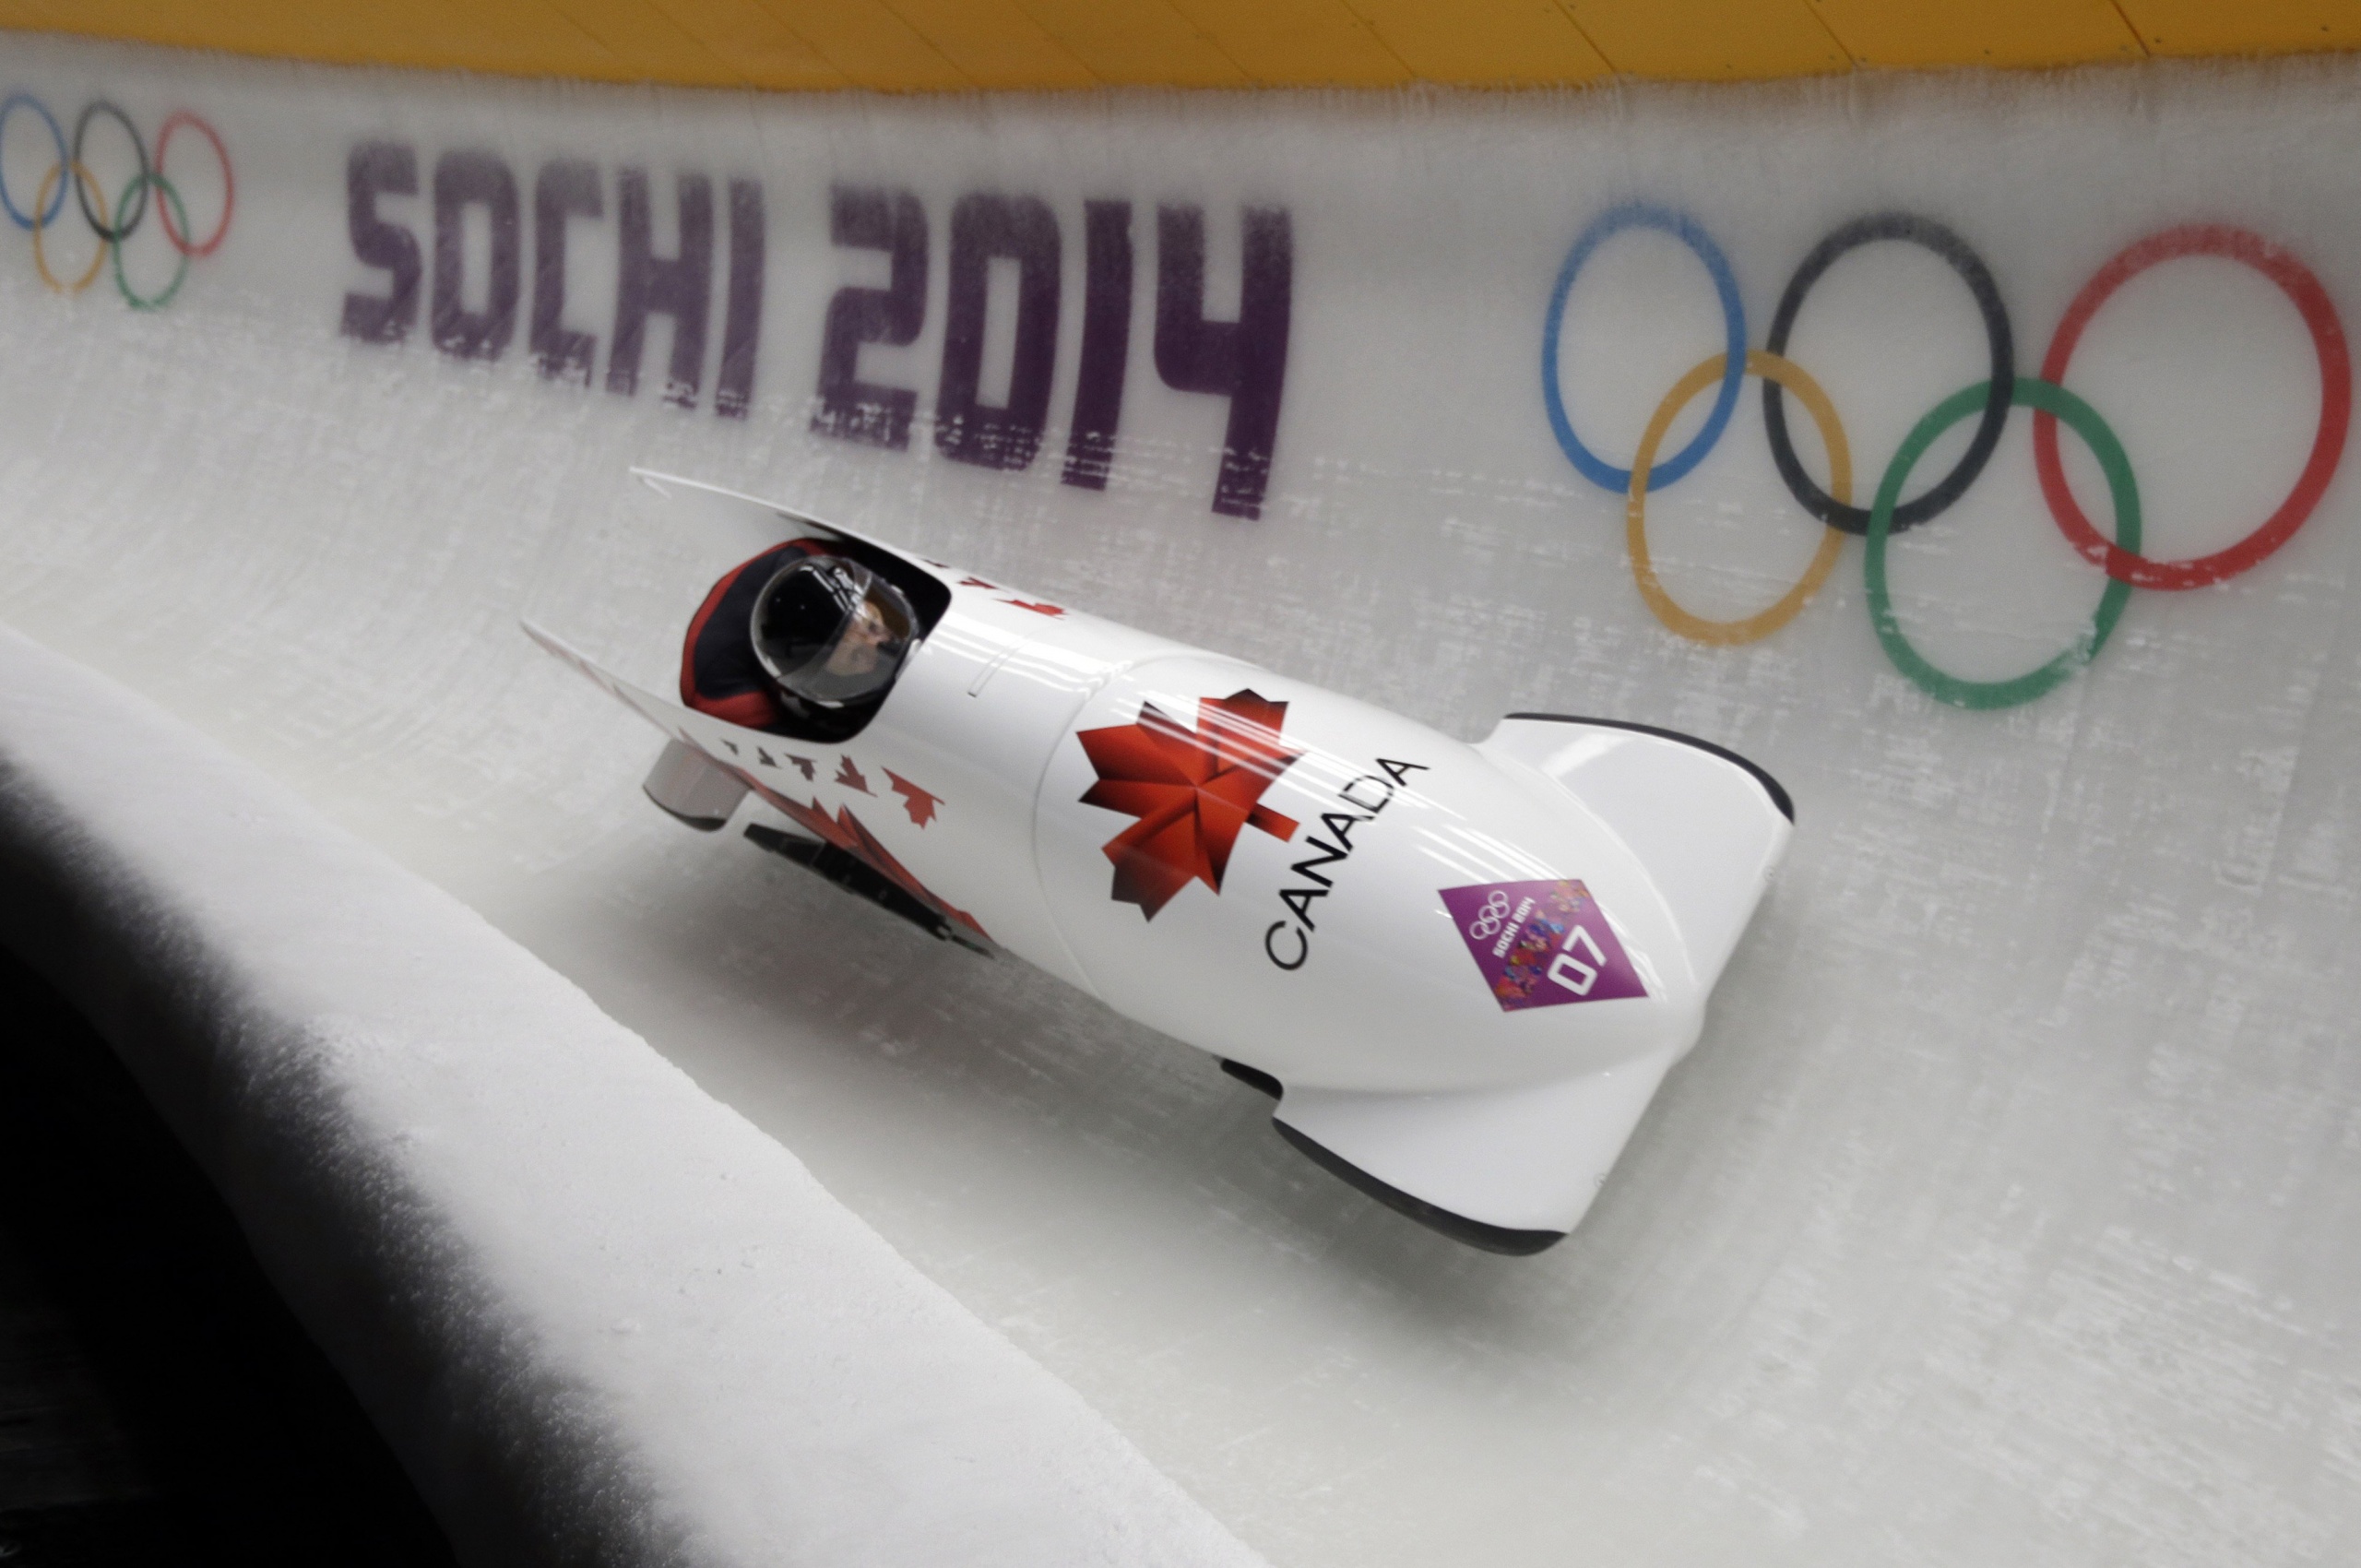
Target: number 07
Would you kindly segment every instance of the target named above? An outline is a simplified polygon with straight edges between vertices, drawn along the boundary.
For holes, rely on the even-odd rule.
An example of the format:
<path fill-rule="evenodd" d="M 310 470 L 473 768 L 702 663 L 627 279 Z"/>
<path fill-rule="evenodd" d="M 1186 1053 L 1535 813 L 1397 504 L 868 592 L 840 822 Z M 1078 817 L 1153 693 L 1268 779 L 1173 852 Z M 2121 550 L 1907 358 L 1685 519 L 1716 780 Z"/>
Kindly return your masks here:
<path fill-rule="evenodd" d="M 1560 950 L 1547 973 L 1549 980 L 1581 996 L 1586 996 L 1595 984 L 1606 961 L 1604 954 L 1584 926 L 1576 923 L 1560 943 Z M 1577 942 L 1589 952 L 1592 963 L 1585 963 L 1572 956 Z M 1579 980 L 1572 978 L 1569 971 L 1579 971 Z"/>

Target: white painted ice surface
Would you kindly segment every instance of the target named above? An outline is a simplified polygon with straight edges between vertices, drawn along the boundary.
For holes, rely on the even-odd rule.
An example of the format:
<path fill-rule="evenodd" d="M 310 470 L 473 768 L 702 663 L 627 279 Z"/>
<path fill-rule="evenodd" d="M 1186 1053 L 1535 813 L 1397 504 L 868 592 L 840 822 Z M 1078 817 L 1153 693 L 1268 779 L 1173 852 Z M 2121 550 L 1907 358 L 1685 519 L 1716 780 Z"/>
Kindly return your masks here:
<path fill-rule="evenodd" d="M 0 279 L 8 330 L 0 613 L 198 723 L 492 919 L 785 1145 L 908 1257 L 1059 1373 L 1244 1538 L 1282 1563 L 2309 1563 L 2361 1547 L 2361 1065 L 2353 1017 L 2361 699 L 2351 461 L 2285 546 L 2219 588 L 2134 593 L 2097 660 L 2038 701 L 1991 714 L 1939 705 L 1897 671 L 1870 629 L 1858 540 L 1792 625 L 1735 649 L 1682 641 L 1648 613 L 1629 573 L 1622 498 L 1575 471 L 1543 411 L 1540 343 L 1553 279 L 1584 226 L 1630 200 L 1689 213 L 1727 257 L 1757 350 L 1792 271 L 1839 224 L 1887 209 L 1938 220 L 1982 256 L 2031 376 L 2076 291 L 2126 244 L 2189 222 L 2245 229 L 2308 267 L 2340 313 L 2361 302 L 2361 75 L 2349 63 L 1509 97 L 789 101 L 290 71 L 10 40 L 5 73 L 68 115 L 102 91 L 151 130 L 184 103 L 217 124 L 237 160 L 237 226 L 160 314 L 43 291 L 20 236 Z M 1779 775 L 1799 805 L 1794 851 L 1711 1012 L 1581 1232 L 1538 1260 L 1482 1257 L 1418 1230 L 1306 1165 L 1267 1131 L 1267 1102 L 1046 978 L 935 944 L 738 840 L 686 835 L 638 798 L 652 739 L 514 630 L 525 609 L 653 683 L 718 560 L 622 481 L 634 461 L 776 496 L 1118 620 L 1242 656 L 1472 737 L 1514 708 L 1667 723 L 1737 748 Z M 2065 376 L 2128 450 L 2153 555 L 2226 548 L 2280 504 L 2313 445 L 2321 376 L 2300 315 L 2252 267 L 2203 257 L 2142 272 L 2094 317 Z M 2070 647 L 2106 586 L 2049 520 L 2021 410 L 1964 500 L 1892 544 L 1894 610 L 1927 658 L 1973 679 L 2007 677 Z M 945 461 L 932 433 L 955 205 L 972 193 L 1039 196 L 1060 225 L 1063 273 L 1046 442 L 1022 472 Z M 1799 310 L 1786 351 L 1833 399 L 1866 496 L 1913 423 L 1989 366 L 1969 293 L 1930 253 L 1889 242 L 1836 260 Z M 1289 214 L 1293 305 L 1275 457 L 1258 520 L 1211 514 L 1226 399 L 1168 387 L 1154 361 L 1158 203 L 1205 208 L 1209 315 L 1237 310 L 1242 208 Z M 1572 427 L 1623 464 L 1669 385 L 1725 340 L 1709 276 L 1670 235 L 1639 231 L 1607 242 L 1570 289 L 1560 370 Z M 1818 537 L 1774 469 L 1752 380 L 1708 457 L 1649 501 L 1649 538 L 1666 588 L 1703 616 L 1738 617 L 1779 598 Z M 829 244 L 835 183 L 911 194 L 929 223 L 928 308 L 914 343 L 861 350 L 859 378 L 915 393 L 907 452 L 810 432 L 834 291 L 891 286 L 887 255 Z M 677 244 L 679 172 L 711 177 L 713 322 L 694 410 L 660 401 L 671 325 L 650 326 L 636 396 L 610 392 L 622 171 L 651 170 L 657 252 Z M 486 150 L 516 182 L 524 292 L 503 358 L 464 363 L 433 346 L 433 189 L 438 160 Z M 1084 319 L 1086 201 L 1129 200 L 1136 263 L 1121 434 L 1105 492 L 1061 483 Z M 349 159 L 366 141 L 411 148 L 421 194 L 381 204 L 422 246 L 418 325 L 397 348 L 338 336 L 346 295 L 387 296 L 348 229 Z M 602 214 L 571 217 L 564 329 L 597 336 L 590 387 L 537 375 L 529 350 L 540 175 L 566 158 L 592 165 Z M 750 417 L 718 418 L 730 179 L 763 187 L 767 280 Z M 481 204 L 457 215 L 455 309 L 482 312 L 496 252 Z M 18 115 L 0 166 L 24 207 L 47 134 Z M 171 157 L 202 229 L 209 165 L 184 138 Z M 2105 523 L 2106 490 L 2069 434 L 2075 493 Z M 140 288 L 170 275 L 151 235 L 125 253 Z M 1962 425 L 1927 454 L 1912 494 L 1966 445 Z M 91 254 L 70 212 L 54 238 L 62 268 Z"/>

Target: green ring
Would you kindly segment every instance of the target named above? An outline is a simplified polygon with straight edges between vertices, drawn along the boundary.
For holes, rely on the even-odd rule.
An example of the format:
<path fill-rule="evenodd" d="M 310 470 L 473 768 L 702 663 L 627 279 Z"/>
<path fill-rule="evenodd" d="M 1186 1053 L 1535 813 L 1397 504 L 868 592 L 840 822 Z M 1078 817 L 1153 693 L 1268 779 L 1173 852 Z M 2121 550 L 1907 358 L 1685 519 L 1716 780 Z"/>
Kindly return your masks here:
<path fill-rule="evenodd" d="M 132 308 L 146 311 L 160 310 L 169 304 L 184 282 L 191 259 L 184 250 L 181 252 L 173 279 L 159 294 L 143 300 L 130 286 L 124 272 L 124 244 L 118 240 L 113 244 L 114 278 L 120 292 Z M 172 184 L 160 173 L 145 170 L 127 182 L 117 207 L 118 212 L 142 186 L 153 186 L 172 202 L 184 234 L 190 231 L 184 205 Z"/>
<path fill-rule="evenodd" d="M 1949 674 L 1929 663 L 1906 638 L 1891 603 L 1886 573 L 1886 549 L 1900 493 L 1916 461 L 1948 428 L 1984 409 L 1990 383 L 1987 379 L 1950 397 L 1918 422 L 1901 444 L 1879 487 L 1866 535 L 1865 575 L 1869 611 L 1879 639 L 1894 666 L 1935 699 L 1964 708 L 1989 711 L 2032 702 L 2070 679 L 2099 654 L 2129 601 L 2131 585 L 2110 577 L 2088 628 L 2069 648 L 2028 673 L 2002 681 L 1976 682 Z M 2056 416 L 2073 428 L 2097 457 L 2108 483 L 2116 522 L 2117 544 L 2134 553 L 2141 549 L 2141 509 L 2136 482 L 2126 453 L 2098 413 L 2078 396 L 2049 381 L 2020 375 L 2012 383 L 2012 402 Z"/>

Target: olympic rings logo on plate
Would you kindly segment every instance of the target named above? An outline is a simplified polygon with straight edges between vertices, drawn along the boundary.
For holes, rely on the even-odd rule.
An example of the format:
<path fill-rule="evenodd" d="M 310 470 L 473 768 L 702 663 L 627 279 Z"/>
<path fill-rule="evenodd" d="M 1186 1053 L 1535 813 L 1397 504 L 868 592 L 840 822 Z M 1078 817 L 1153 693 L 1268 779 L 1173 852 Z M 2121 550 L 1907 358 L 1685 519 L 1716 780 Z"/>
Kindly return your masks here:
<path fill-rule="evenodd" d="M 1507 893 L 1496 888 L 1490 894 L 1485 905 L 1467 927 L 1467 936 L 1476 941 L 1487 941 L 1497 935 L 1509 916 L 1511 905 Z"/>
<path fill-rule="evenodd" d="M 18 228 L 30 232 L 36 271 L 52 291 L 77 295 L 92 284 L 112 257 L 115 287 L 134 309 L 159 310 L 170 303 L 184 281 L 191 260 L 213 255 L 227 236 L 234 216 L 234 173 L 223 139 L 209 123 L 187 110 L 175 110 L 159 126 L 152 153 L 127 113 L 103 98 L 89 101 L 76 116 L 70 140 L 62 124 L 42 101 L 28 92 L 16 92 L 0 101 L 0 148 L 5 148 L 9 121 L 20 112 L 34 116 L 46 130 L 55 154 L 26 208 L 0 168 L 0 210 Z M 193 232 L 181 193 L 165 172 L 174 136 L 184 130 L 208 141 L 222 172 L 221 211 L 208 232 L 200 237 Z M 150 215 L 151 208 L 164 237 L 178 257 L 170 283 L 145 296 L 135 289 L 125 269 L 125 246 Z M 112 201 L 83 159 L 95 123 L 113 121 L 130 139 L 138 169 Z M 89 265 L 77 276 L 61 279 L 53 268 L 49 244 L 70 197 L 96 244 Z"/>
<path fill-rule="evenodd" d="M 2352 365 L 2340 317 L 2318 278 L 2283 248 L 2244 229 L 2213 223 L 2170 227 L 2133 243 L 2105 264 L 2074 297 L 2052 335 L 2038 378 L 2017 374 L 2012 326 L 1990 271 L 1967 242 L 1935 220 L 1905 212 L 1877 212 L 1837 227 L 1808 253 L 1780 296 L 1762 350 L 1749 350 L 1744 307 L 1728 258 L 1692 215 L 1636 201 L 1603 212 L 1580 233 L 1560 267 L 1545 316 L 1541 366 L 1545 411 L 1560 446 L 1584 479 L 1626 497 L 1626 539 L 1635 586 L 1653 613 L 1674 633 L 1702 643 L 1732 646 L 1765 638 L 1795 618 L 1833 572 L 1847 534 L 1864 538 L 1866 598 L 1874 632 L 1895 667 L 1936 699 L 1969 709 L 2003 708 L 2033 700 L 2070 679 L 2101 651 L 2135 588 L 2177 591 L 2220 583 L 2250 569 L 2287 542 L 2314 511 L 2340 465 L 2352 413 Z M 2162 562 L 2142 554 L 2142 503 L 2127 454 L 2098 411 L 2063 385 L 2073 352 L 2091 319 L 2122 284 L 2158 264 L 2192 255 L 2230 259 L 2258 271 L 2293 303 L 2312 339 L 2320 380 L 2320 418 L 2307 461 L 2279 507 L 2236 543 L 2206 556 Z M 2047 509 L 2068 541 L 2108 578 L 2090 622 L 2070 647 L 2035 669 L 2004 681 L 1971 681 L 1935 667 L 1909 640 L 1892 604 L 1887 565 L 1893 537 L 1948 510 L 1975 481 L 1996 448 L 2011 409 L 2031 410 L 2036 473 Z M 1918 244 L 1949 266 L 1973 298 L 1985 329 L 1990 374 L 1943 400 L 1904 435 L 1865 509 L 1854 496 L 1851 451 L 1832 401 L 1809 374 L 1785 356 L 1795 322 L 1811 289 L 1833 264 L 1852 250 L 1882 240 Z M 1581 269 L 1605 240 L 1630 229 L 1655 229 L 1682 242 L 1707 268 L 1724 312 L 1726 346 L 1678 379 L 1650 419 L 1630 469 L 1615 467 L 1594 454 L 1572 428 L 1560 384 L 1560 340 L 1569 296 Z M 1658 577 L 1647 547 L 1646 497 L 1689 474 L 1721 439 L 1748 374 L 1762 380 L 1765 434 L 1774 466 L 1795 500 L 1826 527 L 1813 558 L 1796 585 L 1769 608 L 1738 620 L 1709 621 L 1679 605 Z M 2061 420 L 2095 456 L 2109 492 L 2113 538 L 2094 527 L 2069 489 L 2058 448 Z M 1976 424 L 1964 452 L 1931 488 L 1905 504 L 1899 496 L 1921 457 L 1949 429 L 1973 418 Z M 1832 471 L 1825 491 L 1805 471 L 1786 424 L 1786 395 L 1792 392 L 1818 429 Z M 1717 391 L 1702 429 L 1678 452 L 1659 461 L 1658 449 L 1675 420 L 1709 386 Z"/>

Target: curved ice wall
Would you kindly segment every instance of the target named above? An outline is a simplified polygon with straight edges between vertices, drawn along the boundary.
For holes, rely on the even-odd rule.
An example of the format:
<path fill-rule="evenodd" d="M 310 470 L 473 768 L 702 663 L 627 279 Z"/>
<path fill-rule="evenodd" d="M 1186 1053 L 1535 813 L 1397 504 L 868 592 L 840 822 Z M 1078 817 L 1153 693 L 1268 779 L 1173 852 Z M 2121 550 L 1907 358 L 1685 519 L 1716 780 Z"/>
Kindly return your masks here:
<path fill-rule="evenodd" d="M 1653 1562 L 2094 1561 L 2302 1562 L 2351 1553 L 2361 1492 L 2353 993 L 2361 680 L 2348 605 L 2356 520 L 2346 452 L 2360 76 L 2345 62 L 1489 97 L 753 98 L 278 67 L 10 38 L 0 167 L 19 227 L 0 228 L 8 353 L 0 615 L 188 715 L 516 932 L 789 1145 L 896 1244 L 1070 1380 L 1245 1536 L 1283 1562 L 1561 1561 L 1567 1550 Z M 1204 1064 L 1041 980 L 924 945 L 727 840 L 686 842 L 635 798 L 650 740 L 532 650 L 514 627 L 528 602 L 652 682 L 714 561 L 631 497 L 632 462 L 772 494 L 1130 623 L 1249 657 L 1471 736 L 1523 708 L 1682 727 L 1762 760 L 1797 797 L 1800 836 L 1693 1058 L 1676 1073 L 1581 1236 L 1537 1264 L 1462 1254 L 1299 1166 Z M 1642 531 L 1625 472 L 1661 412 Z M 1842 431 L 1854 514 L 1809 498 L 1834 490 L 1828 431 Z M 68 190 L 50 126 L 90 172 Z M 164 174 L 143 191 L 126 125 Z"/>

